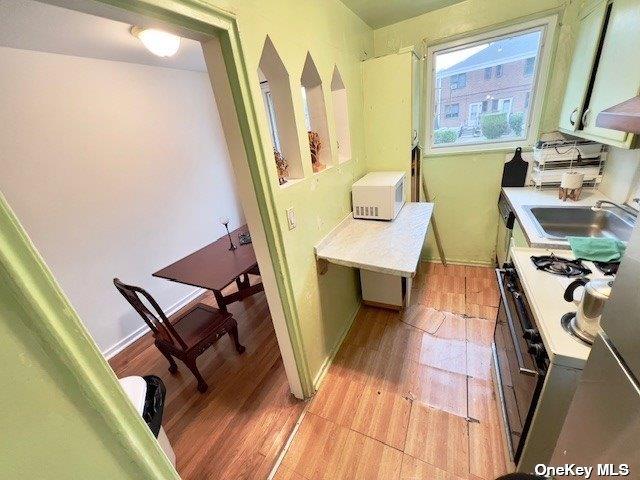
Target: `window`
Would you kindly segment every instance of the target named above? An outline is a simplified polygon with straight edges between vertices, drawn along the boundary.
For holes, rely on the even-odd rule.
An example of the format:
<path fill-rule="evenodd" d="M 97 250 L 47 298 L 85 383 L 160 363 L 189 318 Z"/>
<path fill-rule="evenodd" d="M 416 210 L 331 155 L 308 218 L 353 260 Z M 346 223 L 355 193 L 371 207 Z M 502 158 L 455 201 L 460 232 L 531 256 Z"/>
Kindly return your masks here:
<path fill-rule="evenodd" d="M 552 16 L 430 47 L 427 54 L 428 72 L 428 111 L 433 112 L 426 121 L 428 143 L 425 153 L 430 153 L 500 149 L 531 146 L 535 143 L 546 80 L 550 64 L 551 42 L 544 42 L 545 37 L 553 35 L 557 20 L 557 16 Z M 523 68 L 531 70 L 531 74 L 523 78 Z M 500 78 L 500 82 L 491 82 L 493 77 Z"/>
<path fill-rule="evenodd" d="M 282 152 L 277 127 L 277 123 L 273 99 L 268 82 L 266 80 L 261 82 L 261 87 L 263 94 L 263 98 L 267 115 L 267 119 L 269 124 L 270 133 L 274 148 L 277 152 Z"/>
<path fill-rule="evenodd" d="M 524 69 L 524 74 L 525 76 L 532 75 L 534 71 L 535 61 L 535 57 L 530 57 L 525 60 Z"/>
<path fill-rule="evenodd" d="M 457 89 L 464 88 L 466 85 L 466 73 L 459 73 L 461 74 L 452 75 L 450 79 L 450 85 L 452 90 Z"/>
<path fill-rule="evenodd" d="M 457 118 L 459 115 L 459 105 L 460 104 L 456 103 L 454 104 L 446 105 L 445 108 L 445 117 L 448 118 Z"/>
<path fill-rule="evenodd" d="M 502 99 L 500 100 L 499 101 L 499 111 L 503 113 L 510 114 L 511 112 L 512 99 Z"/>

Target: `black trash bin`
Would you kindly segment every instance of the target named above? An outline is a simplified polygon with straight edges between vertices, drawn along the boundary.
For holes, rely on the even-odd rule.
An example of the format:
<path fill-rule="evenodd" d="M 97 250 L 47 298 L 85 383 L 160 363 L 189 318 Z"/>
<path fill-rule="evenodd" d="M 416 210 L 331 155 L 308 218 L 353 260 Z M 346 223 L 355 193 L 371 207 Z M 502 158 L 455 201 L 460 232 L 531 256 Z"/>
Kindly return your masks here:
<path fill-rule="evenodd" d="M 136 409 L 157 439 L 160 446 L 175 467 L 175 455 L 168 439 L 162 427 L 162 422 L 166 393 L 166 389 L 162 380 L 158 377 L 154 375 L 143 376 L 145 377 L 135 376 L 125 377 L 119 380 L 125 392 L 128 396 Z"/>

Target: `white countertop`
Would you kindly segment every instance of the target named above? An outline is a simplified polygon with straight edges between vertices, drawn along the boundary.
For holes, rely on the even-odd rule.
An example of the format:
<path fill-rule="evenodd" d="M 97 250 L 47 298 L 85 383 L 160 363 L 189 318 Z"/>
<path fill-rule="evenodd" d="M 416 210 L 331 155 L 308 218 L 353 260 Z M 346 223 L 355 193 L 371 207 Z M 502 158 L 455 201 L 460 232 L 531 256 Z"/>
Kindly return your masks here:
<path fill-rule="evenodd" d="M 548 255 L 552 253 L 567 258 L 575 258 L 570 251 L 558 250 L 523 248 L 511 248 L 512 260 L 517 271 L 522 286 L 551 362 L 558 365 L 582 369 L 591 349 L 562 328 L 561 317 L 568 312 L 574 312 L 578 309 L 575 303 L 566 302 L 563 297 L 564 290 L 576 278 L 566 278 L 536 269 L 530 258 L 533 255 Z M 613 278 L 604 276 L 591 262 L 583 262 L 592 272 L 587 278 Z"/>
<path fill-rule="evenodd" d="M 406 203 L 393 221 L 385 221 L 356 219 L 350 214 L 315 246 L 316 257 L 336 264 L 411 278 L 415 274 L 433 210 L 433 203 L 417 202 Z"/>
<path fill-rule="evenodd" d="M 558 198 L 558 193 L 557 189 L 551 189 L 539 190 L 532 187 L 505 187 L 502 189 L 516 216 L 529 243 L 532 248 L 552 248 L 569 250 L 570 247 L 567 241 L 545 238 L 540 234 L 534 221 L 529 215 L 524 207 L 529 206 L 564 206 L 568 207 L 575 206 L 592 206 L 599 200 L 608 200 L 610 199 L 597 190 L 589 189 L 583 190 L 579 200 L 575 201 L 570 200 L 564 201 Z"/>

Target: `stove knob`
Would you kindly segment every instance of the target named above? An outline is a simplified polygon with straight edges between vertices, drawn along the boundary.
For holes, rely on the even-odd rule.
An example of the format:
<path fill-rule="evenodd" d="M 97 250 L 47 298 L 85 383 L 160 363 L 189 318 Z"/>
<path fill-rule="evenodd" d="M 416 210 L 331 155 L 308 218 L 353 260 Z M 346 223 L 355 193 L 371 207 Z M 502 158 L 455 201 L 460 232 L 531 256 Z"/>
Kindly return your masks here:
<path fill-rule="evenodd" d="M 533 343 L 538 343 L 541 341 L 541 337 L 539 332 L 535 329 L 525 329 L 524 332 L 523 337 Z"/>
<path fill-rule="evenodd" d="M 534 343 L 529 346 L 528 351 L 528 352 L 534 356 L 534 357 L 539 358 L 543 357 L 545 353 L 545 349 L 543 344 L 539 343 Z"/>

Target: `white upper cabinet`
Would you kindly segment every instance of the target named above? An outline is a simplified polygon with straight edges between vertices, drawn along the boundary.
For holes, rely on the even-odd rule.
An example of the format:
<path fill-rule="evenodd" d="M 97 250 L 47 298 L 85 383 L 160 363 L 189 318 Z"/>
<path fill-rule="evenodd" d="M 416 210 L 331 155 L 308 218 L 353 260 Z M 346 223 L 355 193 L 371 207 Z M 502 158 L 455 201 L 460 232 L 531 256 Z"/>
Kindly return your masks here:
<path fill-rule="evenodd" d="M 593 8 L 587 11 L 580 21 L 580 25 L 569 74 L 560 120 L 560 128 L 569 131 L 573 131 L 579 129 L 583 106 L 593 69 L 607 8 L 607 1 L 601 1 Z"/>
<path fill-rule="evenodd" d="M 637 95 L 640 89 L 640 27 L 640 0 L 614 0 L 610 2 L 600 2 L 583 17 L 567 85 L 560 124 L 560 128 L 570 133 L 607 144 L 630 149 L 634 135 L 595 126 L 597 115 L 602 111 Z M 572 114 L 577 107 L 576 113 Z"/>

